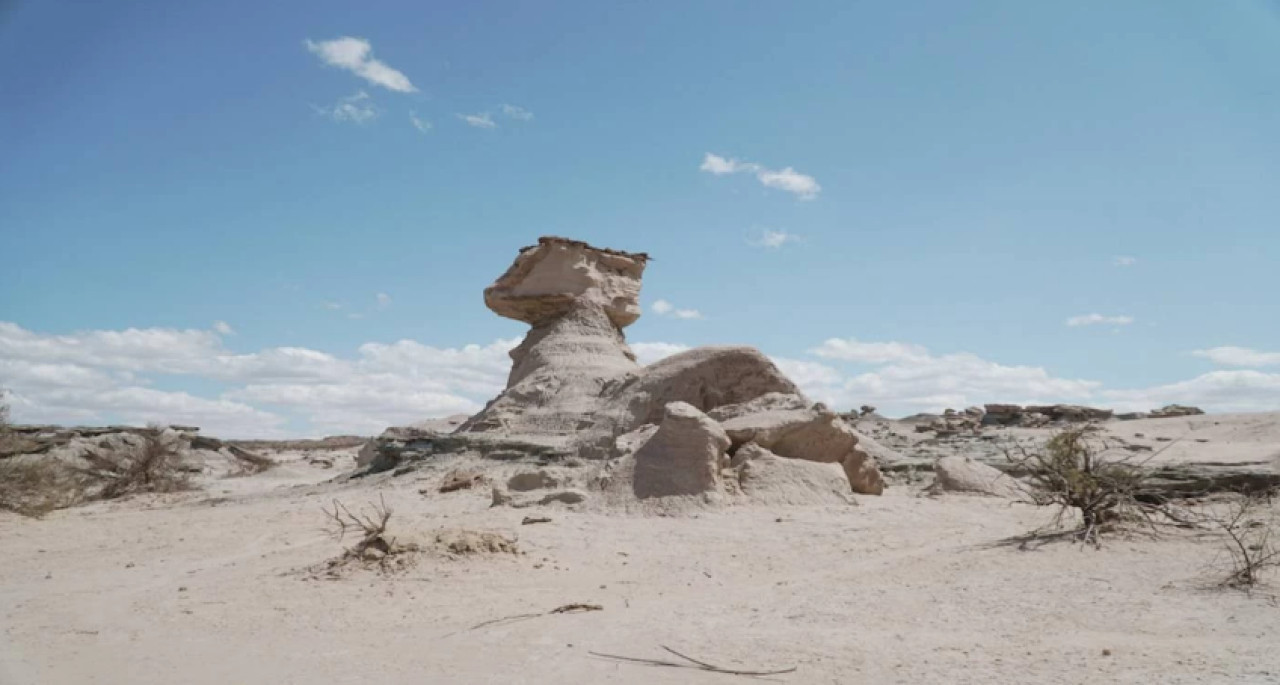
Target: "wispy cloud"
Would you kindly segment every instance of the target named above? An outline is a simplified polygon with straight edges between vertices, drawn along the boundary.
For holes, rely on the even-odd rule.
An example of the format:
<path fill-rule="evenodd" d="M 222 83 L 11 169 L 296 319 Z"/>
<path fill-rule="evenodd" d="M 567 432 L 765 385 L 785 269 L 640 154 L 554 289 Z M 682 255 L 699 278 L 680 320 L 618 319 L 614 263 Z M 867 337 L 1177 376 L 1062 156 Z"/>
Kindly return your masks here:
<path fill-rule="evenodd" d="M 660 316 L 670 316 L 674 318 L 688 320 L 699 319 L 703 318 L 702 314 L 696 309 L 691 309 L 679 308 L 668 301 L 664 299 L 659 299 L 650 304 L 651 311 Z"/>
<path fill-rule="evenodd" d="M 1130 256 L 1115 256 L 1112 261 L 1113 265 L 1117 267 L 1126 267 L 1131 266 L 1137 263 L 1137 258 Z"/>
<path fill-rule="evenodd" d="M 427 133 L 431 131 L 434 125 L 429 121 L 418 117 L 415 112 L 411 111 L 409 114 L 409 118 L 413 126 L 419 131 L 423 133 Z"/>
<path fill-rule="evenodd" d="M 455 115 L 460 119 L 472 127 L 487 129 L 491 129 L 496 128 L 497 124 L 493 120 L 491 114 L 486 112 L 474 114 L 464 114 L 460 113 Z"/>
<path fill-rule="evenodd" d="M 800 236 L 781 230 L 774 230 L 766 229 L 757 237 L 748 240 L 748 244 L 755 247 L 760 247 L 772 249 L 778 249 L 789 243 L 799 242 L 801 240 Z"/>
<path fill-rule="evenodd" d="M 773 170 L 753 162 L 745 162 L 707 152 L 699 170 L 716 175 L 740 173 L 752 173 L 762 185 L 792 193 L 802 200 L 811 200 L 816 198 L 821 191 L 821 187 L 813 176 L 801 173 L 789 166 L 779 170 Z"/>
<path fill-rule="evenodd" d="M 532 120 L 534 117 L 533 113 L 528 110 L 518 106 L 507 104 L 502 104 L 500 108 L 503 115 L 509 118 L 526 121 Z"/>
<path fill-rule="evenodd" d="M 1096 313 L 1071 317 L 1066 320 L 1066 325 L 1072 327 L 1078 327 L 1105 324 L 1121 326 L 1131 324 L 1135 321 L 1133 317 L 1124 315 L 1112 316 L 1107 316 Z"/>
<path fill-rule="evenodd" d="M 1234 346 L 1222 346 L 1213 348 L 1193 351 L 1193 355 L 1209 359 L 1216 364 L 1231 366 L 1254 367 L 1280 365 L 1280 352 L 1265 352 L 1252 349 Z"/>
<path fill-rule="evenodd" d="M 235 331 L 231 325 L 224 321 L 219 320 L 214 322 L 213 327 L 214 331 L 222 335 L 234 335 Z"/>
<path fill-rule="evenodd" d="M 376 294 L 377 309 L 386 309 L 390 307 L 392 302 L 392 297 L 386 293 L 381 292 Z"/>
<path fill-rule="evenodd" d="M 313 109 L 318 113 L 339 122 L 349 122 L 359 124 L 363 124 L 377 117 L 379 113 L 377 108 L 372 102 L 369 95 L 364 90 L 344 98 L 334 105 L 328 106 L 319 106 L 313 105 Z"/>
<path fill-rule="evenodd" d="M 343 306 L 340 302 L 332 301 L 324 301 L 321 305 L 323 308 L 332 311 L 342 310 Z"/>
<path fill-rule="evenodd" d="M 417 90 L 403 73 L 372 57 L 372 47 L 367 39 L 345 36 L 333 40 L 314 42 L 308 39 L 305 43 L 307 49 L 329 65 L 349 71 L 373 84 L 398 92 L 413 92 Z"/>

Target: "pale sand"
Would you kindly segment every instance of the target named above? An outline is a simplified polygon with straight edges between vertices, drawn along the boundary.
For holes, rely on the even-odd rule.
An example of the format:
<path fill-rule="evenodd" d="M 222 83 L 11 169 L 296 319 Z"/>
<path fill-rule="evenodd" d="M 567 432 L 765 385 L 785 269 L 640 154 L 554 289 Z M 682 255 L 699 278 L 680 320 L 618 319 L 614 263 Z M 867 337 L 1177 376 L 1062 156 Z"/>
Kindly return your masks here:
<path fill-rule="evenodd" d="M 1218 542 L 1181 533 L 1160 540 L 1111 538 L 1100 551 L 1065 542 L 1029 551 L 987 545 L 1044 524 L 1051 512 L 1005 501 L 964 496 L 918 497 L 919 487 L 892 486 L 883 497 L 859 497 L 857 507 L 731 507 L 677 518 L 572 512 L 562 507 L 492 508 L 487 487 L 439 495 L 435 473 L 336 485 L 321 483 L 350 465 L 354 450 L 345 450 L 334 469 L 321 469 L 286 453 L 287 463 L 261 475 L 210 482 L 207 491 L 87 506 L 33 521 L 0 513 L 0 683 L 218 683 L 679 683 L 748 682 L 731 676 L 610 661 L 588 652 L 668 659 L 660 644 L 727 668 L 798 668 L 776 680 L 799 683 L 1280 683 L 1280 606 L 1263 596 L 1213 589 Z M 321 508 L 336 496 L 354 507 L 381 496 L 395 510 L 391 532 L 417 538 L 441 527 L 462 527 L 517 535 L 523 554 L 452 559 L 433 553 L 420 556 L 417 566 L 392 577 L 361 569 L 338 580 L 309 579 L 303 570 L 338 554 L 343 547 L 324 534 Z M 1196 459 L 1258 460 L 1280 442 L 1273 414 L 1268 428 L 1258 428 L 1256 417 L 1207 417 L 1209 443 L 1193 443 Z M 545 616 L 471 630 L 481 622 L 578 602 L 601 604 L 603 611 Z M 1113 430 L 1155 434 L 1186 432 L 1184 423 L 1112 423 Z M 527 515 L 550 515 L 551 523 L 520 526 Z"/>

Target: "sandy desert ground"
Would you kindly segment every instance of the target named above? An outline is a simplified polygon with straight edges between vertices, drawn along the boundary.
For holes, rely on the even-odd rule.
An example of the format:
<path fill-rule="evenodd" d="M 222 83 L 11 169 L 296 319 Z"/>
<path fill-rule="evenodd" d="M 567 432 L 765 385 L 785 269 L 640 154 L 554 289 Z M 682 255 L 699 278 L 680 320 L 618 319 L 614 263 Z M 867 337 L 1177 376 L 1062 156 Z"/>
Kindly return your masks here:
<path fill-rule="evenodd" d="M 194 492 L 145 496 L 54 512 L 40 521 L 0 513 L 0 642 L 0 683 L 68 683 L 714 683 L 745 679 L 696 669 L 652 666 L 592 654 L 675 660 L 662 646 L 731 670 L 797 669 L 772 680 L 799 683 L 1280 683 L 1280 605 L 1267 588 L 1252 595 L 1219 589 L 1222 540 L 1195 530 L 1105 539 L 1101 549 L 1066 542 L 1025 550 L 998 542 L 1044 524 L 1050 511 L 1001 499 L 957 495 L 923 496 L 928 474 L 843 506 L 732 506 L 662 515 L 566 506 L 493 507 L 487 486 L 438 493 L 447 465 L 344 482 L 329 480 L 354 464 L 354 447 L 337 451 L 332 469 L 310 464 L 304 451 L 275 454 L 281 465 L 255 476 L 212 479 Z M 1280 413 L 1109 423 L 1116 436 L 1180 439 L 1162 458 L 1203 461 L 1264 461 L 1280 455 Z M 336 497 L 356 509 L 382 498 L 394 512 L 390 531 L 402 539 L 428 541 L 403 570 L 387 572 L 355 565 L 330 574 L 323 565 L 353 541 L 337 542 L 325 532 L 324 508 Z M 493 531 L 516 539 L 519 552 L 452 556 L 428 544 L 435 530 Z M 929 454 L 964 449 L 964 444 L 929 444 L 904 425 L 883 421 L 883 429 L 914 445 L 903 452 Z M 546 613 L 573 602 L 600 605 L 599 612 Z M 550 522 L 522 526 L 526 516 L 548 516 Z"/>

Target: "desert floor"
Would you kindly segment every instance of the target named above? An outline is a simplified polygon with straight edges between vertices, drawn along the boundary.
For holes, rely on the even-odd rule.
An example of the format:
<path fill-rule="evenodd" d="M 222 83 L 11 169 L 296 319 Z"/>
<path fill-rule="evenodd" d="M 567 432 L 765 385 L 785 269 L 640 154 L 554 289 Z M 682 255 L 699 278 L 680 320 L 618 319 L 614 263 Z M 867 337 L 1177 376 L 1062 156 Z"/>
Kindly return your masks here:
<path fill-rule="evenodd" d="M 997 499 L 964 496 L 922 497 L 920 484 L 897 484 L 881 497 L 858 497 L 855 506 L 735 507 L 670 516 L 574 511 L 561 505 L 525 509 L 491 508 L 487 487 L 439 494 L 436 472 L 337 483 L 325 482 L 352 461 L 348 449 L 333 470 L 318 468 L 296 454 L 265 474 L 207 482 L 205 490 L 90 505 L 32 520 L 0 513 L 0 683 L 66 683 L 729 683 L 749 678 L 599 657 L 591 652 L 676 661 L 662 646 L 728 669 L 797 669 L 775 681 L 802 683 L 1280 683 L 1280 605 L 1267 590 L 1250 595 L 1214 587 L 1222 575 L 1221 540 L 1201 533 L 1175 530 L 1158 539 L 1140 536 L 1104 538 L 1102 549 L 1066 542 L 1025 550 L 997 543 L 1046 523 L 1051 511 Z M 390 531 L 407 539 L 429 539 L 434 530 L 452 528 L 492 531 L 518 538 L 519 553 L 453 557 L 433 550 L 410 556 L 413 565 L 393 573 L 355 566 L 331 577 L 322 566 L 345 546 L 325 533 L 323 508 L 336 497 L 355 509 L 380 497 L 394 510 Z M 1220 424 L 1201 452 L 1222 447 L 1229 458 L 1254 457 L 1280 443 L 1280 434 Z M 599 612 L 546 614 L 571 602 L 599 604 Z M 483 625 L 487 621 L 525 613 L 541 615 Z M 551 517 L 548 523 L 520 525 L 530 515 Z M 1259 443 L 1242 449 L 1230 435 Z"/>

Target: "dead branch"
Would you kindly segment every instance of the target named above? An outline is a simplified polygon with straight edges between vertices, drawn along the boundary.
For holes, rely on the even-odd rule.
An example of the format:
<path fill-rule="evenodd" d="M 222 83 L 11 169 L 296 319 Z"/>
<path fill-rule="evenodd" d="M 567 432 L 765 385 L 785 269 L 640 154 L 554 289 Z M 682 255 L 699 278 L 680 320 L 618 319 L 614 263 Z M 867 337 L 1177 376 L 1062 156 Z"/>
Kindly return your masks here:
<path fill-rule="evenodd" d="M 359 512 L 353 513 L 335 497 L 332 512 L 322 507 L 322 511 L 331 522 L 328 532 L 338 541 L 343 540 L 348 530 L 360 531 L 362 539 L 350 550 L 358 554 L 371 547 L 385 552 L 391 549 L 392 542 L 385 539 L 388 524 L 393 512 L 386 506 L 384 497 L 380 493 L 379 504 L 372 506 L 372 513 Z"/>
<path fill-rule="evenodd" d="M 578 613 L 603 610 L 603 605 L 580 603 L 572 603 L 557 607 L 547 612 L 518 614 L 489 620 L 472 626 L 469 630 L 474 630 L 491 625 L 509 623 L 556 614 Z"/>
<path fill-rule="evenodd" d="M 589 654 L 596 657 L 655 666 L 679 668 L 687 668 L 729 675 L 752 677 L 764 677 L 792 673 L 798 670 L 795 666 L 783 669 L 773 670 L 751 670 L 731 669 L 718 666 L 690 657 L 664 645 L 659 645 L 662 649 L 685 661 L 678 662 L 647 658 L 633 657 L 590 651 Z"/>

